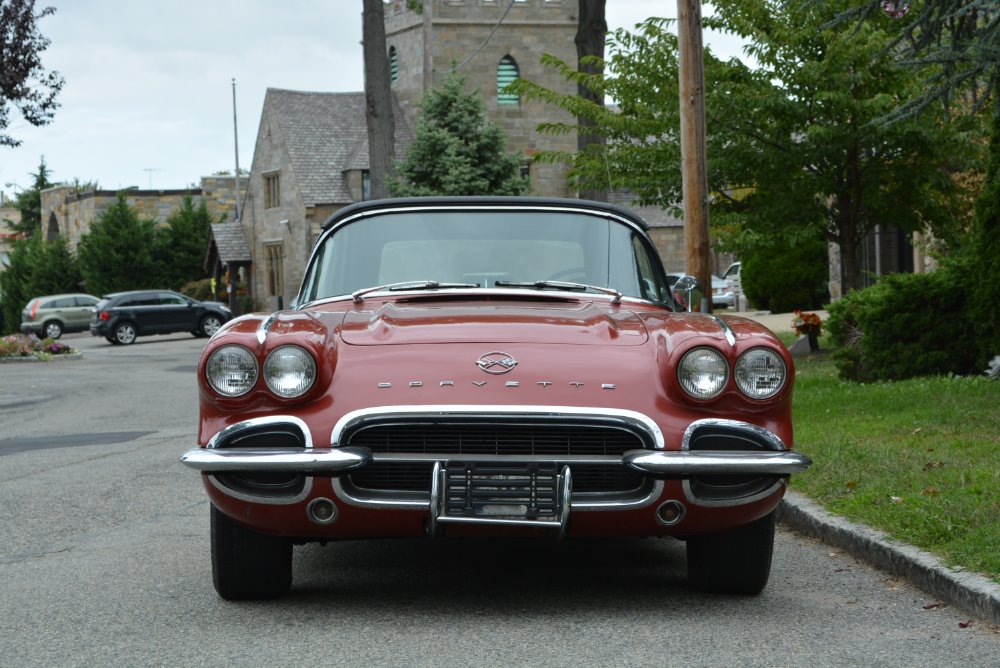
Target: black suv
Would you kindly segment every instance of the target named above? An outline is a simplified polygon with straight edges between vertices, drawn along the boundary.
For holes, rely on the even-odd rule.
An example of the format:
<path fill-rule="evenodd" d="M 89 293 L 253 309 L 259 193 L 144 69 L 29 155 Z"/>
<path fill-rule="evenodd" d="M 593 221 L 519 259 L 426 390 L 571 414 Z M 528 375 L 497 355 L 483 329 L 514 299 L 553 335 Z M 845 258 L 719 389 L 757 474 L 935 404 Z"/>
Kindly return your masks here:
<path fill-rule="evenodd" d="M 104 336 L 111 344 L 132 344 L 137 336 L 174 333 L 187 331 L 196 336 L 211 337 L 231 316 L 228 307 L 218 302 L 201 302 L 176 292 L 165 290 L 146 290 L 115 293 L 105 295 L 95 308 L 90 323 L 90 331 L 93 336 Z"/>

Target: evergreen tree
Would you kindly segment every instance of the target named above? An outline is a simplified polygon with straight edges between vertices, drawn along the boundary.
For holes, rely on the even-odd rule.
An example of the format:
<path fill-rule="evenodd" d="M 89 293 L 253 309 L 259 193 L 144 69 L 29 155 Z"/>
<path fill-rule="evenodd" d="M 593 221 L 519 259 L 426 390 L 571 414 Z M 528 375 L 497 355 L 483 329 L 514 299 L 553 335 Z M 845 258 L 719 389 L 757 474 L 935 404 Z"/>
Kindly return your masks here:
<path fill-rule="evenodd" d="M 39 296 L 80 291 L 81 277 L 77 263 L 64 237 L 58 237 L 52 242 L 45 242 L 40 234 L 15 242 L 9 256 L 10 263 L 6 270 L 0 273 L 0 292 L 3 296 L 3 321 L 7 332 L 18 332 L 21 311 L 31 298 Z"/>
<path fill-rule="evenodd" d="M 451 195 L 522 195 L 529 191 L 529 181 L 520 174 L 521 161 L 518 156 L 505 153 L 505 136 L 498 126 L 486 121 L 482 103 L 478 93 L 465 93 L 465 78 L 450 74 L 439 89 L 428 92 L 423 99 L 413 141 L 405 158 L 398 166 L 396 178 L 391 181 L 390 192 L 396 196 Z"/>
<path fill-rule="evenodd" d="M 177 290 L 186 283 L 206 277 L 203 265 L 212 221 L 204 200 L 196 208 L 190 195 L 184 198 L 180 207 L 167 218 L 167 226 L 156 229 L 154 253 L 154 259 L 159 279 L 157 285 Z"/>
<path fill-rule="evenodd" d="M 86 291 L 99 296 L 111 292 L 151 287 L 157 281 L 156 264 L 154 260 L 155 230 L 153 221 L 140 220 L 136 213 L 128 204 L 125 192 L 119 192 L 116 200 L 98 219 L 80 241 L 77 252 L 81 270 L 85 280 Z"/>
<path fill-rule="evenodd" d="M 31 187 L 20 192 L 15 197 L 14 204 L 21 214 L 21 222 L 14 222 L 8 221 L 8 225 L 17 233 L 24 236 L 31 236 L 41 232 L 41 206 L 40 195 L 41 191 L 54 185 L 49 179 L 50 173 L 47 167 L 43 156 L 40 161 L 37 173 L 32 173 L 33 182 Z"/>

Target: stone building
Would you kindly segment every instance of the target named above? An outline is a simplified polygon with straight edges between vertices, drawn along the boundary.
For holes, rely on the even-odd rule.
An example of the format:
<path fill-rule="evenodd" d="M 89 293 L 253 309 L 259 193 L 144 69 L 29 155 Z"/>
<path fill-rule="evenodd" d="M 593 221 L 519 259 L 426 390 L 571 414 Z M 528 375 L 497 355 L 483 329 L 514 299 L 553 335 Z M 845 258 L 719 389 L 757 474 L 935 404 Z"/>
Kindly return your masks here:
<path fill-rule="evenodd" d="M 385 6 L 386 39 L 393 89 L 410 122 L 415 118 L 419 103 L 425 93 L 437 87 L 452 71 L 467 78 L 468 88 L 480 92 L 488 118 L 502 128 L 507 138 L 507 150 L 524 156 L 524 168 L 530 175 L 533 193 L 548 196 L 573 196 L 566 183 L 566 165 L 532 163 L 532 156 L 541 151 L 551 150 L 576 151 L 576 134 L 557 136 L 540 134 L 536 128 L 541 122 L 574 122 L 569 113 L 538 101 L 527 101 L 500 91 L 504 86 L 519 76 L 550 89 L 575 94 L 576 86 L 566 80 L 553 68 L 543 66 L 540 61 L 542 54 L 549 54 L 573 65 L 577 59 L 575 43 L 578 4 L 576 0 L 518 0 L 513 3 L 495 0 L 436 0 L 423 2 L 421 11 L 414 10 L 408 0 L 394 0 Z"/>
<path fill-rule="evenodd" d="M 488 119 L 501 127 L 507 138 L 507 150 L 523 156 L 523 168 L 530 177 L 533 195 L 574 197 L 566 182 L 567 166 L 533 163 L 532 157 L 541 150 L 576 151 L 576 134 L 553 137 L 536 132 L 542 122 L 573 122 L 568 112 L 540 102 L 529 102 L 503 92 L 504 85 L 519 76 L 553 89 L 575 94 L 575 86 L 539 62 L 544 52 L 575 64 L 578 0 L 425 0 L 421 3 L 393 0 L 385 4 L 385 27 L 392 90 L 396 104 L 396 157 L 401 160 L 409 144 L 422 97 L 453 71 L 466 77 L 468 89 L 480 92 Z M 289 305 L 299 286 L 312 247 L 323 221 L 343 206 L 368 198 L 368 152 L 364 93 L 326 93 L 269 89 L 264 100 L 240 225 L 242 243 L 230 228 L 215 226 L 209 254 L 217 275 L 229 270 L 234 291 L 250 293 L 255 308 L 266 310 Z M 647 221 L 669 271 L 683 269 L 683 224 L 659 208 L 637 209 Z M 627 196 L 614 201 L 629 205 Z"/>
<path fill-rule="evenodd" d="M 45 237 L 48 241 L 60 234 L 67 239 L 71 248 L 75 248 L 82 236 L 88 232 L 92 224 L 115 202 L 120 191 L 110 190 L 99 190 L 79 192 L 69 185 L 58 185 L 41 191 L 41 216 Z M 178 209 L 186 196 L 190 195 L 196 207 L 204 200 L 211 217 L 215 220 L 231 217 L 236 202 L 235 179 L 231 176 L 202 176 L 200 188 L 169 190 L 143 190 L 132 188 L 125 190 L 128 205 L 135 210 L 139 218 L 164 223 L 174 211 Z M 240 177 L 240 191 L 245 194 L 247 183 L 246 178 Z"/>

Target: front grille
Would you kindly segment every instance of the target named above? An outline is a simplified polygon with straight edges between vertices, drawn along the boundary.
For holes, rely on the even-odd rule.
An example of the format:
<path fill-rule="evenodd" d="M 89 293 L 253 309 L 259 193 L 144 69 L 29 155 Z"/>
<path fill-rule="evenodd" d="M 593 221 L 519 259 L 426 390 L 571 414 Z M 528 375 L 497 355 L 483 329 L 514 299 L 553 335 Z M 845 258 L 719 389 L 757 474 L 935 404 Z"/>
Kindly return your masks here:
<path fill-rule="evenodd" d="M 606 425 L 524 424 L 501 422 L 494 424 L 472 423 L 465 421 L 452 424 L 385 424 L 365 427 L 347 436 L 345 445 L 365 447 L 376 453 L 434 455 L 446 459 L 461 460 L 462 455 L 509 456 L 514 457 L 527 455 L 560 457 L 570 455 L 620 457 L 624 452 L 645 447 L 643 437 L 629 430 Z M 350 474 L 349 481 L 355 487 L 375 492 L 386 491 L 430 493 L 433 462 L 374 462 Z M 614 494 L 635 492 L 643 488 L 645 480 L 643 474 L 618 464 L 570 464 L 574 494 Z"/>

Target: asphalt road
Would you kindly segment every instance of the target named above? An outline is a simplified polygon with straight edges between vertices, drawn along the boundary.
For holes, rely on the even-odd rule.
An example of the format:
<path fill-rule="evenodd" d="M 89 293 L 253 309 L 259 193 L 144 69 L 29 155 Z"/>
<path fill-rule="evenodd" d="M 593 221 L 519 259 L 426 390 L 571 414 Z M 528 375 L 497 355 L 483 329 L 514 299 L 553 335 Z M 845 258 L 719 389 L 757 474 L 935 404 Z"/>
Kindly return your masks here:
<path fill-rule="evenodd" d="M 267 603 L 228 603 L 216 597 L 211 582 L 208 541 L 208 504 L 196 474 L 177 463 L 177 455 L 194 443 L 196 424 L 195 362 L 204 341 L 187 336 L 145 338 L 128 347 L 112 347 L 103 340 L 75 334 L 65 340 L 84 352 L 84 359 L 32 364 L 0 364 L 0 666 L 206 665 L 575 666 L 996 666 L 1000 660 L 1000 633 L 957 609 L 936 606 L 933 598 L 830 547 L 780 530 L 771 581 L 762 596 L 747 598 L 701 595 L 686 586 L 683 545 L 669 540 L 536 542 L 428 541 L 371 541 L 296 548 L 293 592 L 287 598 Z"/>

